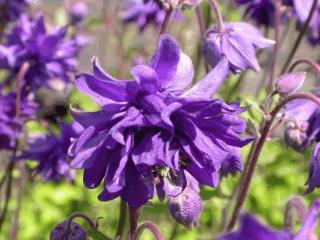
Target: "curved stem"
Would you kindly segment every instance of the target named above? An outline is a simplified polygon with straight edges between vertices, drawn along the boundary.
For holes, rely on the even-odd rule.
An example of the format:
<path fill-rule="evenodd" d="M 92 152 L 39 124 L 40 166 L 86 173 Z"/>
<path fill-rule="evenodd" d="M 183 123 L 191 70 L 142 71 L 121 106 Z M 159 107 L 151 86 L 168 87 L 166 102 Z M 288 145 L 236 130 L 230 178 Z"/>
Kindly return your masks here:
<path fill-rule="evenodd" d="M 268 86 L 267 88 L 268 92 L 271 92 L 273 88 L 273 84 L 274 80 L 275 72 L 277 61 L 278 54 L 280 47 L 280 41 L 281 21 L 281 14 L 282 0 L 276 0 L 275 3 L 275 44 L 273 50 L 272 57 L 270 74 Z"/>
<path fill-rule="evenodd" d="M 314 61 L 310 59 L 304 58 L 302 59 L 300 59 L 294 62 L 289 69 L 288 73 L 289 72 L 292 72 L 299 64 L 304 63 L 310 66 L 316 73 L 320 75 L 320 65 Z"/>
<path fill-rule="evenodd" d="M 318 0 L 314 0 L 307 19 L 302 28 L 296 40 L 288 57 L 285 63 L 281 72 L 281 74 L 285 73 L 291 62 L 300 44 L 302 39 L 308 28 L 314 14 L 317 7 Z"/>
<path fill-rule="evenodd" d="M 141 234 L 142 234 L 144 230 L 149 229 L 153 234 L 156 240 L 165 240 L 165 239 L 162 234 L 160 230 L 159 230 L 155 224 L 149 221 L 145 221 L 137 227 L 136 231 L 133 236 L 132 239 L 133 240 L 137 240 L 139 239 Z"/>
<path fill-rule="evenodd" d="M 169 5 L 166 11 L 166 15 L 163 24 L 162 22 L 161 31 L 160 29 L 159 37 L 163 34 L 167 32 L 169 27 L 169 25 L 171 21 L 174 14 L 175 10 L 173 6 Z"/>
<path fill-rule="evenodd" d="M 85 213 L 77 212 L 79 213 L 75 213 L 70 216 L 68 220 L 68 224 L 66 229 L 66 233 L 70 233 L 71 231 L 71 226 L 73 219 L 78 218 L 82 218 L 87 221 L 92 229 L 97 229 L 98 225 L 98 224 L 92 221 L 91 218 L 84 214 Z"/>
<path fill-rule="evenodd" d="M 224 32 L 225 28 L 224 27 L 222 15 L 218 4 L 216 0 L 209 0 L 209 2 L 211 6 L 215 13 L 216 19 L 218 33 L 219 32 L 221 33 Z"/>
<path fill-rule="evenodd" d="M 127 209 L 127 203 L 121 199 L 120 206 L 120 211 L 119 216 L 118 225 L 115 237 L 115 239 L 121 239 L 122 236 L 124 231 L 126 221 Z"/>
<path fill-rule="evenodd" d="M 294 222 L 295 214 L 296 212 L 302 224 L 304 222 L 306 218 L 308 213 L 308 209 L 301 197 L 297 196 L 292 196 L 288 201 L 286 205 L 284 221 L 284 230 L 288 231 L 292 231 L 294 226 Z"/>
<path fill-rule="evenodd" d="M 247 196 L 248 192 L 257 163 L 259 157 L 262 149 L 267 139 L 273 122 L 277 114 L 285 105 L 293 100 L 302 98 L 311 100 L 320 106 L 320 98 L 308 93 L 295 93 L 280 101 L 272 111 L 269 117 L 265 120 L 264 125 L 261 131 L 261 137 L 257 141 L 256 147 L 255 147 L 246 172 L 244 173 L 243 180 L 240 184 L 239 189 L 239 194 L 236 200 L 236 204 L 227 228 L 228 232 L 230 229 L 231 231 L 234 226 L 242 208 Z"/>

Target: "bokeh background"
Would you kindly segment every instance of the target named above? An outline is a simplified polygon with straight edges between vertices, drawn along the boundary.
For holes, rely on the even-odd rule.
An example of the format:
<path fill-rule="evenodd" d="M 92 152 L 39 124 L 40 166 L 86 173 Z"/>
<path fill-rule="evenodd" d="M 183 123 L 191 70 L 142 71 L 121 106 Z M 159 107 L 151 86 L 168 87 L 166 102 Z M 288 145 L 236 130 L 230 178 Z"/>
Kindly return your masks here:
<path fill-rule="evenodd" d="M 117 224 L 120 203 L 119 199 L 109 202 L 99 202 L 96 198 L 101 189 L 89 190 L 82 185 L 82 172 L 78 170 L 76 182 L 70 183 L 43 183 L 35 178 L 32 182 L 28 181 L 25 190 L 25 195 L 21 211 L 19 239 L 26 240 L 42 240 L 49 239 L 50 230 L 59 222 L 67 218 L 74 212 L 83 212 L 95 219 L 99 217 L 100 229 L 109 236 L 114 236 Z M 149 61 L 157 45 L 158 28 L 148 28 L 143 34 L 133 25 L 122 25 L 119 19 L 119 7 L 122 1 L 116 0 L 88 0 L 89 14 L 83 34 L 87 35 L 90 39 L 90 44 L 81 52 L 79 71 L 91 71 L 91 60 L 93 56 L 97 56 L 102 66 L 117 78 L 129 78 L 130 67 L 136 61 Z M 286 200 L 294 194 L 304 194 L 310 153 L 303 155 L 295 152 L 284 145 L 281 132 L 272 140 L 267 143 L 261 156 L 248 199 L 245 206 L 246 210 L 256 214 L 276 227 L 281 228 Z M 232 192 L 239 180 L 239 175 L 223 178 L 219 189 L 203 188 L 201 194 L 204 201 L 204 208 L 200 221 L 199 226 L 191 231 L 175 223 L 167 211 L 166 202 L 153 201 L 153 206 L 146 206 L 143 211 L 141 220 L 146 219 L 151 220 L 159 226 L 168 240 L 210 239 L 221 230 L 221 219 L 226 220 L 225 214 L 232 209 L 228 202 L 232 196 Z M 256 123 L 261 117 L 257 103 L 265 98 L 265 94 L 257 91 L 267 78 L 266 72 L 255 73 L 250 71 L 243 78 L 239 88 L 235 88 L 238 77 L 234 77 L 224 85 L 218 94 L 230 100 L 240 100 L 245 105 L 252 105 L 251 110 L 246 113 L 245 117 Z M 195 60 L 199 51 L 200 38 L 194 10 L 185 10 L 183 19 L 172 23 L 170 32 L 180 41 L 182 49 Z M 63 25 L 67 22 L 66 1 L 54 0 L 37 0 L 32 7 L 31 12 L 43 11 L 47 22 L 52 25 Z M 224 18 L 229 21 L 240 20 L 243 14 L 243 9 L 235 7 L 233 1 L 222 1 Z M 280 61 L 284 59 L 285 54 L 291 46 L 297 34 L 293 21 L 284 31 L 285 44 L 281 48 Z M 93 110 L 97 107 L 91 100 L 75 90 L 71 97 L 71 104 L 78 105 L 84 109 Z M 13 199 L 10 203 L 9 216 L 0 235 L 0 239 L 8 239 L 10 232 L 10 224 L 13 220 L 12 213 L 16 206 L 17 188 L 13 188 Z M 320 60 L 319 49 L 311 48 L 305 43 L 297 54 Z M 259 55 L 262 68 L 267 69 L 270 62 L 271 51 L 266 50 Z M 311 71 L 307 78 L 306 90 L 310 90 L 319 80 Z M 318 190 L 304 198 L 308 202 L 320 195 Z M 197 79 L 201 79 L 205 72 L 203 62 L 197 73 Z M 262 29 L 271 39 L 274 35 L 272 29 Z M 28 128 L 33 129 L 38 128 L 37 123 L 31 123 Z M 246 147 L 243 152 L 245 160 L 250 147 Z M 211 15 L 207 14 L 206 19 L 211 22 L 215 20 Z M 149 234 L 145 233 L 142 239 L 152 239 Z M 14 175 L 17 181 L 19 172 Z M 204 12 L 208 6 L 204 5 Z M 236 90 L 230 94 L 231 89 Z"/>

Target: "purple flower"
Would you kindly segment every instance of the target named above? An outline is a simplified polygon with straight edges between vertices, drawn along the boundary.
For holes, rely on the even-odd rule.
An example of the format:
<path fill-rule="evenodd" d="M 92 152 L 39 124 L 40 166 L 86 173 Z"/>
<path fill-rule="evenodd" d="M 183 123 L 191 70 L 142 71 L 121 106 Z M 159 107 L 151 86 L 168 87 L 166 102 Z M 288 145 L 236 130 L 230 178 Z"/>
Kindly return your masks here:
<path fill-rule="evenodd" d="M 306 72 L 294 72 L 292 73 L 284 74 L 277 79 L 275 83 L 275 89 L 282 97 L 286 97 L 295 92 L 296 92 L 301 89 L 302 86 L 306 76 Z"/>
<path fill-rule="evenodd" d="M 53 135 L 46 135 L 41 133 L 31 136 L 29 142 L 29 149 L 23 152 L 19 158 L 20 159 L 25 159 L 34 160 L 39 163 L 35 169 L 34 169 L 37 174 L 41 174 L 45 182 L 46 181 L 59 181 L 63 179 L 69 181 L 74 179 L 75 175 L 71 168 L 67 158 L 68 147 L 70 146 L 72 138 L 78 137 L 82 129 L 80 125 L 76 123 L 72 124 L 60 123 L 61 132 L 61 136 Z"/>
<path fill-rule="evenodd" d="M 50 87 L 50 81 L 54 79 L 60 79 L 66 82 L 71 81 L 70 73 L 75 72 L 77 64 L 77 57 L 80 50 L 83 46 L 83 42 L 76 37 L 68 39 L 66 38 L 67 30 L 66 28 L 56 28 L 50 33 L 47 32 L 42 15 L 38 15 L 33 20 L 26 15 L 22 15 L 16 25 L 6 37 L 4 45 L 0 45 L 0 68 L 11 71 L 6 83 L 12 81 L 20 69 L 23 63 L 28 62 L 32 65 L 31 66 L 26 74 L 24 81 L 24 89 L 30 89 L 35 90 L 41 87 Z"/>
<path fill-rule="evenodd" d="M 274 41 L 264 38 L 262 34 L 258 29 L 251 25 L 246 23 L 240 22 L 235 23 L 225 23 L 225 28 L 224 32 L 218 32 L 216 27 L 210 28 L 206 33 L 205 41 L 204 46 L 204 53 L 207 61 L 213 68 L 218 63 L 224 55 L 227 59 L 231 70 L 237 73 L 249 68 L 259 72 L 260 68 L 255 54 L 256 48 L 267 48 L 271 46 L 274 42 Z"/>
<path fill-rule="evenodd" d="M 316 9 L 312 19 L 311 19 L 309 32 L 308 37 L 310 42 L 314 45 L 320 43 L 320 3 L 318 0 L 318 4 L 317 9 Z M 293 0 L 295 9 L 296 15 L 299 21 L 303 24 L 307 19 L 309 15 L 314 1 L 312 0 L 307 0 L 303 1 L 299 0 Z"/>
<path fill-rule="evenodd" d="M 191 60 L 181 51 L 175 39 L 169 35 L 164 35 L 160 37 L 157 51 L 149 65 L 137 65 L 132 68 L 131 73 L 135 80 L 116 80 L 102 69 L 94 58 L 93 65 L 93 75 L 81 73 L 76 82 L 78 88 L 90 96 L 103 108 L 96 112 L 90 112 L 72 111 L 74 118 L 86 129 L 70 148 L 70 153 L 73 158 L 72 166 L 84 169 L 84 184 L 89 188 L 96 188 L 104 178 L 104 190 L 99 196 L 99 200 L 106 201 L 121 196 L 132 207 L 138 207 L 147 202 L 159 188 L 169 196 L 174 197 L 180 194 L 187 185 L 185 174 L 186 170 L 201 184 L 217 186 L 219 178 L 218 174 L 223 162 L 233 154 L 232 147 L 241 147 L 249 143 L 252 139 L 243 139 L 238 136 L 245 131 L 246 123 L 238 115 L 246 110 L 237 103 L 227 104 L 220 99 L 211 98 L 228 75 L 228 61 L 224 57 L 217 65 L 205 78 L 186 91 L 192 81 L 194 72 Z"/>
<path fill-rule="evenodd" d="M 319 153 L 320 147 L 320 143 L 317 143 L 313 151 L 310 164 L 309 173 L 309 177 L 307 182 L 308 186 L 306 193 L 312 193 L 315 188 L 319 188 L 320 186 L 320 151 Z"/>
<path fill-rule="evenodd" d="M 87 240 L 88 238 L 86 231 L 77 223 L 73 222 L 71 222 L 71 227 L 70 232 L 67 232 L 68 222 L 68 220 L 64 221 L 65 222 L 60 223 L 56 226 L 52 230 L 50 234 L 50 240 Z"/>
<path fill-rule="evenodd" d="M 298 232 L 294 234 L 288 231 L 283 230 L 279 231 L 271 228 L 263 224 L 250 214 L 246 214 L 242 216 L 239 229 L 236 231 L 228 233 L 216 239 L 217 240 L 247 240 L 251 239 L 258 240 L 304 240 L 311 239 L 310 237 L 315 233 L 315 229 L 318 223 L 317 217 L 319 213 L 320 207 L 320 199 L 314 201 L 308 214 L 308 215 L 302 224 L 302 226 Z"/>
<path fill-rule="evenodd" d="M 30 3 L 30 0 L 0 0 L 0 7 L 1 9 L 6 8 L 0 12 L 0 19 L 7 21 L 14 21 L 19 18 L 20 15 L 23 14 Z"/>
<path fill-rule="evenodd" d="M 69 10 L 70 24 L 73 25 L 80 25 L 84 20 L 87 17 L 88 13 L 88 8 L 87 4 L 83 1 L 78 1 L 71 6 Z"/>
<path fill-rule="evenodd" d="M 142 32 L 149 24 L 153 24 L 157 26 L 160 26 L 163 22 L 166 14 L 164 8 L 163 10 L 162 3 L 158 0 L 127 0 L 123 5 L 123 9 L 121 13 L 121 17 L 124 22 L 127 23 L 132 22 L 136 22 Z"/>
<path fill-rule="evenodd" d="M 236 0 L 237 5 L 245 5 L 246 7 L 245 16 L 250 16 L 257 24 L 258 25 L 273 26 L 275 16 L 275 10 L 274 1 L 272 0 Z M 282 4 L 286 6 L 291 6 L 293 5 L 292 0 L 284 0 Z"/>
<path fill-rule="evenodd" d="M 9 150 L 13 150 L 21 134 L 22 126 L 23 122 L 29 119 L 34 119 L 34 114 L 37 109 L 37 104 L 32 101 L 31 96 L 27 97 L 28 96 L 23 96 L 21 100 L 19 113 L 19 117 L 17 117 L 16 112 L 17 112 L 16 105 L 16 93 L 12 92 L 6 95 L 3 95 L 0 90 L 0 150 L 5 149 Z"/>

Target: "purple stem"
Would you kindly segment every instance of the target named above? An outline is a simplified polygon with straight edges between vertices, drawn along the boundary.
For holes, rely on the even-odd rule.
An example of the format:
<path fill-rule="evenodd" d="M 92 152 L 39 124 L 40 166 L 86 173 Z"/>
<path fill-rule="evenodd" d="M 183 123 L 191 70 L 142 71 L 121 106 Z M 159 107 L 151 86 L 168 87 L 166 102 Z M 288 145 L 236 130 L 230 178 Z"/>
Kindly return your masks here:
<path fill-rule="evenodd" d="M 149 221 L 145 221 L 137 227 L 136 231 L 133 236 L 132 239 L 132 240 L 136 240 L 140 239 L 140 237 L 144 230 L 149 229 L 153 234 L 156 240 L 165 240 L 161 232 L 155 224 Z"/>
<path fill-rule="evenodd" d="M 65 236 L 68 236 L 72 229 L 72 223 L 73 219 L 78 218 L 82 218 L 87 221 L 92 229 L 97 229 L 98 225 L 98 224 L 92 221 L 90 217 L 89 217 L 85 214 L 80 212 L 72 214 L 70 217 L 69 217 L 67 226 L 65 234 L 67 235 Z"/>
<path fill-rule="evenodd" d="M 129 206 L 129 213 L 130 227 L 128 237 L 127 239 L 130 240 L 132 240 L 135 233 L 137 229 L 138 223 L 138 219 L 141 212 L 141 209 L 139 208 L 133 208 Z"/>
<path fill-rule="evenodd" d="M 280 49 L 280 41 L 281 21 L 281 14 L 282 0 L 276 0 L 275 3 L 275 44 L 273 49 L 271 65 L 270 76 L 268 85 L 268 89 L 267 87 L 269 93 L 271 92 L 273 88 L 273 84 L 274 80 L 275 72 L 277 61 L 278 53 Z"/>
<path fill-rule="evenodd" d="M 200 34 L 201 36 L 201 41 L 204 37 L 205 33 L 205 26 L 204 19 L 202 13 L 201 8 L 200 6 L 196 6 L 195 9 L 197 20 L 198 25 Z"/>
<path fill-rule="evenodd" d="M 285 63 L 281 72 L 281 74 L 285 73 L 291 62 L 301 42 L 303 37 L 307 30 L 314 14 L 317 7 L 318 0 L 314 0 L 309 15 L 300 32 L 296 40 L 288 57 Z"/>
<path fill-rule="evenodd" d="M 228 231 L 232 230 L 236 222 L 246 199 L 248 192 L 255 170 L 261 151 L 267 139 L 273 122 L 277 114 L 285 105 L 293 100 L 302 98 L 304 99 L 308 99 L 314 102 L 320 106 L 320 98 L 308 93 L 296 93 L 289 96 L 278 103 L 270 114 L 270 117 L 266 118 L 264 125 L 261 131 L 261 136 L 258 140 L 249 163 L 247 171 L 244 173 L 243 180 L 240 184 L 239 189 L 239 194 L 236 200 L 236 204 L 227 228 Z"/>
<path fill-rule="evenodd" d="M 215 13 L 216 19 L 218 33 L 219 32 L 221 33 L 225 31 L 225 26 L 224 28 L 223 20 L 219 5 L 218 4 L 216 0 L 209 0 L 209 2 L 212 8 Z"/>
<path fill-rule="evenodd" d="M 169 5 L 168 4 L 168 8 L 166 10 L 166 15 L 163 23 L 162 24 L 159 35 L 159 37 L 163 34 L 167 32 L 171 21 L 173 17 L 175 10 L 173 6 Z"/>
<path fill-rule="evenodd" d="M 290 68 L 288 72 L 292 72 L 296 66 L 297 66 L 302 63 L 304 63 L 310 66 L 316 73 L 320 75 L 320 65 L 314 61 L 310 59 L 304 58 L 305 59 L 300 59 L 294 62 Z"/>
<path fill-rule="evenodd" d="M 127 209 L 127 203 L 121 199 L 120 206 L 120 211 L 119 216 L 118 225 L 115 237 L 115 239 L 121 239 L 122 236 L 124 231 L 126 221 Z"/>
<path fill-rule="evenodd" d="M 284 223 L 284 230 L 291 231 L 293 230 L 295 219 L 295 213 L 297 213 L 297 217 L 298 216 L 301 223 L 303 223 L 304 222 L 306 218 L 308 213 L 308 209 L 301 197 L 297 196 L 292 196 L 288 201 L 286 205 Z"/>

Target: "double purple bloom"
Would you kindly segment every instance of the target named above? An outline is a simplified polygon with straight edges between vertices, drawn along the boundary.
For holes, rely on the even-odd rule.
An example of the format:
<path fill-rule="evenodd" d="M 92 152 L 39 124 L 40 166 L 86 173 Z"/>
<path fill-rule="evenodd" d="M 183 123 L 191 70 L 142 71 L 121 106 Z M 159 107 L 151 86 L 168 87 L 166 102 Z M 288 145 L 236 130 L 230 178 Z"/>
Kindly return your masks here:
<path fill-rule="evenodd" d="M 9 75 L 5 82 L 5 84 L 14 80 L 24 62 L 29 62 L 31 66 L 26 74 L 23 82 L 24 86 L 23 90 L 36 90 L 41 87 L 50 87 L 50 81 L 54 79 L 60 79 L 66 82 L 70 82 L 71 78 L 69 73 L 76 72 L 77 58 L 79 52 L 83 46 L 83 42 L 78 37 L 67 38 L 67 28 L 56 28 L 50 33 L 48 33 L 42 15 L 38 15 L 33 20 L 26 15 L 22 15 L 16 25 L 5 38 L 5 43 L 0 46 L 0 69 L 4 69 L 9 70 Z"/>
<path fill-rule="evenodd" d="M 121 196 L 132 207 L 138 207 L 144 204 L 158 192 L 174 197 L 180 194 L 187 184 L 185 171 L 191 174 L 199 183 L 215 187 L 219 180 L 219 172 L 223 163 L 235 157 L 236 150 L 249 143 L 252 139 L 243 139 L 238 135 L 245 131 L 246 122 L 237 116 L 246 110 L 237 103 L 225 104 L 221 99 L 210 99 L 228 75 L 228 61 L 224 57 L 211 72 L 195 85 L 187 90 L 192 81 L 194 72 L 191 60 L 181 51 L 175 39 L 169 35 L 162 35 L 157 50 L 149 65 L 138 65 L 132 68 L 131 73 L 135 80 L 117 80 L 104 71 L 98 64 L 95 58 L 93 65 L 93 75 L 83 73 L 77 79 L 76 84 L 79 89 L 90 96 L 103 108 L 96 112 L 90 112 L 72 111 L 73 116 L 85 129 L 81 136 L 70 146 L 70 154 L 73 159 L 71 166 L 84 169 L 84 184 L 89 188 L 96 188 L 104 178 L 103 192 L 99 196 L 99 200 L 106 201 Z"/>

